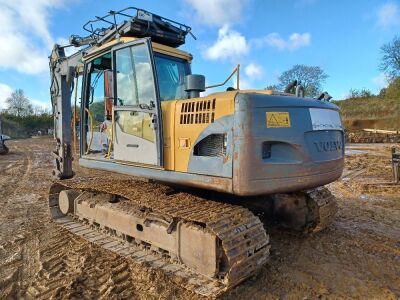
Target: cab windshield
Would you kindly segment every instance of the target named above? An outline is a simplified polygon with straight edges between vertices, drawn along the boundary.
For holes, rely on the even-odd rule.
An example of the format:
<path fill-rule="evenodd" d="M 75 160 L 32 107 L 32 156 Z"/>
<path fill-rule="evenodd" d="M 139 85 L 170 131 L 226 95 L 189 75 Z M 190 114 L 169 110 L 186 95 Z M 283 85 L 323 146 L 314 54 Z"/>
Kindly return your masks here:
<path fill-rule="evenodd" d="M 188 62 L 182 59 L 161 54 L 155 52 L 155 62 L 160 94 L 160 100 L 166 100 L 183 99 L 187 98 L 187 93 L 185 92 L 184 81 L 185 76 L 190 74 L 190 66 Z"/>

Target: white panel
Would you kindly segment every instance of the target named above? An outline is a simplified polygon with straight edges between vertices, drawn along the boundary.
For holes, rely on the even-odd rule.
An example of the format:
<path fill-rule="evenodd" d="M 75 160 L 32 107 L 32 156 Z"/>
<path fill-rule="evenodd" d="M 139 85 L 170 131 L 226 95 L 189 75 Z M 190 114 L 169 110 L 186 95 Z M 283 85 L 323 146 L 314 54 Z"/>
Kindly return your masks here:
<path fill-rule="evenodd" d="M 114 155 L 114 159 L 123 161 L 127 161 L 140 163 L 144 164 L 157 165 L 157 147 L 155 143 L 146 140 L 123 132 L 121 128 L 118 123 L 115 123 Z M 130 147 L 127 145 L 137 145 L 137 147 Z"/>
<path fill-rule="evenodd" d="M 311 108 L 309 109 L 312 123 L 312 126 L 313 130 L 343 130 L 343 128 L 339 112 L 338 111 L 327 109 Z"/>

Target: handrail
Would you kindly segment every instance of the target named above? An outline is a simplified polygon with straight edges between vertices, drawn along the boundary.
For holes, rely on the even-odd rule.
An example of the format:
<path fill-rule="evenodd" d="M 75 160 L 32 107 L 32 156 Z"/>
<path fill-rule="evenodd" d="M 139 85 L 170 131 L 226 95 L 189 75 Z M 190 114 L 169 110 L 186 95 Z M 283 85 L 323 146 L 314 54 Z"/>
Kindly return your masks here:
<path fill-rule="evenodd" d="M 205 89 L 213 88 L 222 86 L 226 84 L 233 76 L 236 72 L 237 76 L 237 80 L 236 89 L 239 90 L 240 88 L 240 65 L 239 63 L 236 67 L 226 80 L 222 83 L 214 85 L 208 86 L 205 87 Z"/>
<path fill-rule="evenodd" d="M 91 146 L 92 146 L 93 139 L 94 133 L 93 117 L 92 114 L 89 109 L 85 108 L 85 110 L 88 114 L 90 126 L 89 126 L 91 129 L 91 135 L 89 144 L 86 150 L 85 155 L 89 154 Z"/>
<path fill-rule="evenodd" d="M 111 139 L 109 141 L 107 155 L 108 160 L 111 156 L 112 151 L 111 150 L 112 145 L 113 147 L 114 137 L 114 132 L 115 124 L 114 126 L 115 121 L 114 116 L 114 107 L 112 107 L 112 115 L 111 132 Z"/>

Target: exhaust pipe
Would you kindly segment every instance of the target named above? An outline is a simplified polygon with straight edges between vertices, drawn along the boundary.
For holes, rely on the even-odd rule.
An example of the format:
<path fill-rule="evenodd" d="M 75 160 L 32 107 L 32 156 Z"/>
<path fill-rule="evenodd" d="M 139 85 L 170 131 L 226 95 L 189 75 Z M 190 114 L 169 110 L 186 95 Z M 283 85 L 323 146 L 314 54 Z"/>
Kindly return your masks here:
<path fill-rule="evenodd" d="M 284 91 L 286 93 L 290 93 L 291 90 L 296 86 L 297 86 L 298 82 L 299 81 L 295 80 L 291 82 L 287 85 L 287 86 Z"/>

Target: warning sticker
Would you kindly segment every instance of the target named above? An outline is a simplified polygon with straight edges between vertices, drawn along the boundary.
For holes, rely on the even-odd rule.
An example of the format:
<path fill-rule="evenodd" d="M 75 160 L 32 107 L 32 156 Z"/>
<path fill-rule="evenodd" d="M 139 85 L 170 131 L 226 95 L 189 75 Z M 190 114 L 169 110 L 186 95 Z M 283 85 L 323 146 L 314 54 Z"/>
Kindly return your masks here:
<path fill-rule="evenodd" d="M 289 112 L 266 112 L 266 122 L 267 128 L 274 128 L 291 127 Z"/>

